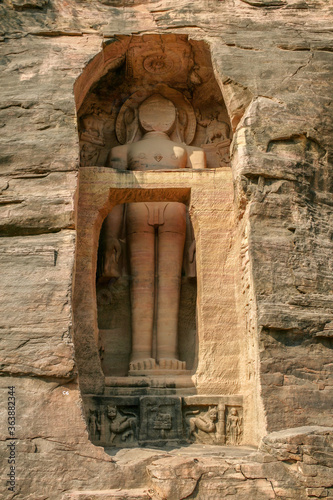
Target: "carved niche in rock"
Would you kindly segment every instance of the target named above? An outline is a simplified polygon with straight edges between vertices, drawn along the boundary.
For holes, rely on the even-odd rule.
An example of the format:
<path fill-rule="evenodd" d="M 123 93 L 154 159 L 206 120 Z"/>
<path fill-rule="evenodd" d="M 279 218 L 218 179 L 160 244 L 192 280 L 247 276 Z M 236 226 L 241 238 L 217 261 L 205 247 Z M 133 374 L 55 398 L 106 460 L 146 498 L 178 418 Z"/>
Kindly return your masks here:
<path fill-rule="evenodd" d="M 78 111 L 81 161 L 81 167 L 105 167 L 119 171 L 136 171 L 229 168 L 230 125 L 227 110 L 214 75 L 208 47 L 202 42 L 191 41 L 184 35 L 146 35 L 148 36 L 116 37 L 104 50 L 104 66 L 100 80 L 93 82 Z M 122 376 L 161 375 L 165 372 L 181 375 L 196 368 L 198 351 L 196 329 L 196 243 L 187 205 L 177 200 L 158 199 L 128 202 L 115 206 L 105 219 L 100 235 L 96 292 L 97 297 L 98 339 L 101 364 L 105 377 Z M 94 80 L 88 75 L 89 83 Z"/>
<path fill-rule="evenodd" d="M 210 173 L 205 169 L 229 168 L 228 157 L 231 133 L 227 110 L 215 79 L 207 48 L 204 43 L 190 41 L 182 35 L 137 37 L 119 37 L 105 46 L 103 57 L 95 60 L 101 79 L 95 82 L 89 73 L 78 88 L 90 89 L 82 100 L 79 115 L 82 174 L 78 205 L 82 210 L 78 253 L 82 258 L 77 276 L 89 291 L 86 302 L 89 310 L 76 323 L 77 338 L 84 334 L 84 350 L 80 369 L 84 376 L 84 401 L 91 440 L 98 445 L 126 447 L 141 445 L 175 443 L 240 444 L 242 434 L 242 398 L 229 393 L 238 393 L 238 367 L 219 368 L 220 360 L 237 359 L 223 352 L 223 342 L 214 343 L 224 314 L 233 307 L 234 299 L 223 302 L 219 310 L 218 299 L 234 293 L 234 280 L 217 292 L 217 301 L 212 305 L 209 300 L 214 294 L 211 276 L 219 277 L 219 266 L 227 252 L 219 253 L 220 243 L 229 247 L 232 178 L 230 172 Z M 196 244 L 188 204 L 200 238 L 200 280 L 199 315 L 196 314 Z M 212 377 L 205 377 L 209 367 L 207 343 L 212 354 L 216 345 L 216 359 L 212 359 Z M 228 212 L 226 226 L 219 226 L 220 215 Z M 97 246 L 96 294 L 93 288 Z M 80 315 L 81 297 L 78 293 L 76 315 Z M 97 296 L 97 311 L 89 302 Z M 90 381 L 96 372 L 99 384 Z M 93 349 L 93 362 L 87 359 Z M 196 316 L 201 330 L 196 331 Z M 86 243 L 89 252 L 83 252 Z"/>

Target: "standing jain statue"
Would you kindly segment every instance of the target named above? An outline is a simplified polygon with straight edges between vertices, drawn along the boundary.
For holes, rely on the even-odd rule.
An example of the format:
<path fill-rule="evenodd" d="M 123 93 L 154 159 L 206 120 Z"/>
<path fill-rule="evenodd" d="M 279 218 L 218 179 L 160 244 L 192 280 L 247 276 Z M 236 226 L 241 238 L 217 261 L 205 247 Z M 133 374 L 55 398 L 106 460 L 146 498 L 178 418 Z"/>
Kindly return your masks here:
<path fill-rule="evenodd" d="M 135 374 L 139 371 L 156 370 L 185 370 L 185 362 L 178 360 L 178 320 L 182 267 L 186 230 L 186 205 L 178 202 L 153 202 L 128 203 L 125 210 L 126 224 L 126 232 L 131 278 L 131 301 L 132 347 L 130 362 L 130 373 Z M 159 94 L 154 94 L 142 102 L 135 111 L 128 108 L 123 120 L 130 130 L 126 135 L 134 140 L 137 130 L 130 125 L 136 122 L 141 129 L 141 138 L 137 141 L 114 147 L 111 151 L 110 166 L 116 169 L 142 171 L 187 168 L 205 169 L 205 154 L 201 148 L 187 146 L 183 141 L 175 142 L 169 136 L 184 137 L 187 116 L 183 109 L 177 111 L 172 101 Z M 116 263 L 119 252 L 118 240 L 122 221 L 122 206 L 118 204 L 108 216 L 105 222 L 106 233 L 103 277 L 117 277 Z"/>

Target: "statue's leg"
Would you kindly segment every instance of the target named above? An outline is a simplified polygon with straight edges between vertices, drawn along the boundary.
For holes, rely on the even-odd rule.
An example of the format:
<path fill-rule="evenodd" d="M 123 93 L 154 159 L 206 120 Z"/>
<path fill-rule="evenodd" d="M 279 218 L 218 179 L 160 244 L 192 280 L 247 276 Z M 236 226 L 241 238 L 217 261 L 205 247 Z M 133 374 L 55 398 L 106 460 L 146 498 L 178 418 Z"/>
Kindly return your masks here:
<path fill-rule="evenodd" d="M 154 312 L 154 228 L 148 225 L 147 221 L 148 213 L 147 206 L 143 203 L 131 203 L 127 208 L 127 237 L 131 275 L 132 279 L 131 284 L 131 308 L 132 330 L 132 350 L 130 364 L 130 370 L 140 370 L 155 368 L 155 361 L 152 357 L 153 316 Z"/>
<path fill-rule="evenodd" d="M 185 368 L 185 363 L 178 360 L 178 322 L 182 264 L 186 232 L 186 207 L 182 203 L 168 203 L 164 213 L 164 224 L 159 227 L 158 244 L 158 297 L 157 320 L 157 357 L 159 361 L 160 368 L 175 369 L 180 369 Z"/>

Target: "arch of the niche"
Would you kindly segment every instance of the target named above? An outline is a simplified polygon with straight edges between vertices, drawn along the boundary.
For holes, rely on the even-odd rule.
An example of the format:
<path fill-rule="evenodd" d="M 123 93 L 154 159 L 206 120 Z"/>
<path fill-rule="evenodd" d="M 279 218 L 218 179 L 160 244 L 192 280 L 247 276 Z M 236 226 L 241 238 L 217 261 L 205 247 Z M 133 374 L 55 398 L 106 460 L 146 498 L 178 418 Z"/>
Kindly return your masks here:
<path fill-rule="evenodd" d="M 121 66 L 125 60 L 126 53 L 134 35 L 115 35 L 114 38 L 104 45 L 101 51 L 92 58 L 85 67 L 80 75 L 74 83 L 74 93 L 76 109 L 78 111 L 92 87 L 104 76 L 111 70 L 115 69 Z M 211 58 L 211 62 L 215 78 L 220 89 L 228 114 L 232 131 L 236 131 L 237 126 L 253 98 L 252 93 L 237 82 L 226 78 L 225 82 L 213 58 Z M 212 54 L 213 47 L 208 46 L 210 54 Z M 160 35 L 166 38 L 171 35 Z"/>
<path fill-rule="evenodd" d="M 74 85 L 74 93 L 76 108 L 77 112 L 79 110 L 87 95 L 91 88 L 104 76 L 111 70 L 117 68 L 124 62 L 126 53 L 132 37 L 123 35 L 125 36 L 115 36 L 114 40 L 104 46 L 102 50 L 91 59 L 75 82 Z"/>

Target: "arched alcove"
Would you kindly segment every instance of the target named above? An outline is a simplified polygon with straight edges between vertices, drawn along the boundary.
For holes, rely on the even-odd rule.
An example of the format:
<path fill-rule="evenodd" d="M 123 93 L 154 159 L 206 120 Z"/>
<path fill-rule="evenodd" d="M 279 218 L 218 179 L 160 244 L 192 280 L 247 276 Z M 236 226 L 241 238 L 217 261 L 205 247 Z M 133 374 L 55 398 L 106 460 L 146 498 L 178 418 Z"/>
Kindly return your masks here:
<path fill-rule="evenodd" d="M 93 59 L 76 83 L 75 92 L 77 101 L 81 159 L 77 219 L 78 232 L 74 297 L 75 342 L 80 381 L 92 440 L 98 444 L 124 446 L 170 441 L 177 442 L 186 438 L 191 441 L 241 444 L 243 437 L 243 400 L 241 395 L 240 362 L 242 338 L 237 308 L 236 277 L 240 260 L 233 242 L 234 223 L 232 178 L 229 155 L 232 132 L 227 110 L 219 87 L 214 76 L 208 47 L 204 42 L 188 40 L 185 35 L 146 35 L 148 36 L 118 37 Z M 162 363 L 152 348 L 153 365 L 130 362 L 131 348 L 133 358 L 133 300 L 130 283 L 136 276 L 132 269 L 130 238 L 127 228 L 130 223 L 126 214 L 117 234 L 120 257 L 107 281 L 103 275 L 103 241 L 106 229 L 114 231 L 109 222 L 119 208 L 142 205 L 147 208 L 148 225 L 160 228 L 167 223 L 148 204 L 164 208 L 178 204 L 186 207 L 186 234 L 182 257 L 183 263 L 182 284 L 178 317 L 178 352 L 176 361 Z M 133 150 L 144 141 L 147 135 L 140 115 L 142 107 L 153 96 L 157 96 L 162 107 L 166 99 L 174 109 L 175 118 L 166 133 L 170 144 L 182 151 L 181 156 L 152 153 L 153 160 L 143 160 L 148 154 L 139 153 L 133 168 Z M 196 279 L 186 260 L 186 253 L 196 241 Z M 208 422 L 209 431 L 198 428 L 190 415 L 198 414 Z M 125 431 L 119 423 L 123 418 L 128 424 L 129 439 L 123 439 Z M 237 424 L 239 430 L 231 436 L 230 421 Z M 150 115 L 161 113 L 158 105 Z"/>
<path fill-rule="evenodd" d="M 130 108 L 136 110 L 144 98 L 154 93 L 162 93 L 178 103 L 178 111 L 188 113 L 187 105 L 192 108 L 190 112 L 195 113 L 195 120 L 188 120 L 186 140 L 193 146 L 204 147 L 207 158 L 207 168 L 229 167 L 229 148 L 232 136 L 228 113 L 221 92 L 214 75 L 208 46 L 204 42 L 190 40 L 184 35 L 146 35 L 142 36 L 120 36 L 111 41 L 88 65 L 75 84 L 74 90 L 77 107 L 81 154 L 81 166 L 108 166 L 108 156 L 111 148 L 119 145 L 121 141 L 137 140 L 140 135 L 140 130 L 135 138 L 125 137 L 127 131 L 119 132 L 124 123 L 116 122 L 120 111 L 124 120 L 124 111 Z"/>

